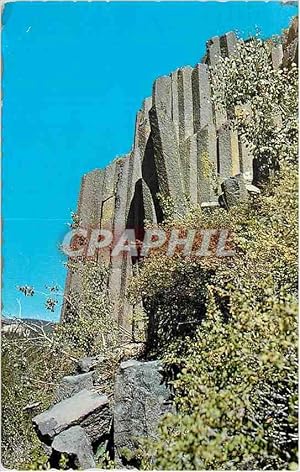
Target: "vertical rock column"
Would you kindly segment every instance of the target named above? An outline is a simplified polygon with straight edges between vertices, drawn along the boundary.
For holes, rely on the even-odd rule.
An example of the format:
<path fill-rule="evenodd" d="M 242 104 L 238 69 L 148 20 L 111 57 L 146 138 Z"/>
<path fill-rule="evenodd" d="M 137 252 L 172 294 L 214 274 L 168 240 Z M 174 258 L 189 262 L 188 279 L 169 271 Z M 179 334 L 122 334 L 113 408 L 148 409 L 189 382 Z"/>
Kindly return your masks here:
<path fill-rule="evenodd" d="M 142 163 L 150 134 L 149 110 L 152 104 L 150 99 L 146 99 L 141 110 L 137 114 L 133 148 L 130 154 L 126 157 L 120 160 L 118 164 L 118 177 L 117 181 L 113 228 L 116 241 L 127 228 L 135 231 L 135 236 L 139 238 L 139 234 L 143 229 L 144 218 L 147 209 L 147 217 L 154 222 L 156 221 L 155 209 L 151 193 L 147 185 L 143 180 L 142 171 Z M 132 257 L 130 251 L 124 251 L 118 256 L 111 257 L 109 284 L 110 292 L 113 305 L 114 316 L 126 337 L 130 337 L 132 329 L 132 308 L 127 299 L 127 292 L 133 270 Z"/>
<path fill-rule="evenodd" d="M 113 317 L 118 323 L 120 327 L 125 329 L 130 333 L 130 314 L 131 309 L 124 298 L 124 279 L 126 279 L 128 275 L 129 265 L 131 262 L 130 254 L 127 255 L 124 251 L 119 254 L 111 257 L 109 277 L 109 288 L 110 296 L 113 306 Z M 114 214 L 113 229 L 115 242 L 117 242 L 126 228 L 127 198 L 129 189 L 131 169 L 130 168 L 130 155 L 128 155 L 119 159 L 117 163 L 118 173 L 116 188 L 116 193 Z"/>
<path fill-rule="evenodd" d="M 151 131 L 149 117 L 149 111 L 152 105 L 152 99 L 148 98 L 144 102 L 141 110 L 138 112 L 136 120 L 134 140 L 133 150 L 131 156 L 132 163 L 131 186 L 129 190 L 127 206 L 127 219 L 130 216 L 130 224 L 140 228 L 143 224 L 143 221 L 140 221 L 142 212 L 143 214 L 145 212 L 140 208 L 143 206 L 142 177 L 142 163 L 144 159 L 145 152 Z M 151 215 L 147 215 L 152 221 L 156 221 L 155 212 Z M 134 218 L 128 213 L 134 212 Z M 134 208 L 131 207 L 133 203 Z M 152 204 L 154 208 L 153 201 Z"/>
<path fill-rule="evenodd" d="M 102 188 L 105 171 L 103 170 L 95 170 L 83 176 L 81 183 L 80 193 L 79 198 L 77 211 L 80 222 L 80 227 L 89 231 L 93 228 L 99 227 L 101 214 Z M 69 268 L 66 281 L 64 293 L 64 300 L 62 309 L 61 320 L 66 319 L 69 304 L 68 300 L 72 297 L 72 293 L 80 293 L 82 289 L 79 275 L 71 268 Z M 73 264 L 72 261 L 69 257 L 69 265 Z"/>
<path fill-rule="evenodd" d="M 205 64 L 197 64 L 193 70 L 192 79 L 193 100 L 194 106 L 193 110 L 194 132 L 195 133 L 201 129 L 205 126 L 213 123 L 213 110 L 211 96 L 211 90 L 208 66 Z"/>
<path fill-rule="evenodd" d="M 218 67 L 218 64 L 222 56 L 221 52 L 220 37 L 213 37 L 207 44 L 207 54 L 208 62 L 209 66 L 213 68 Z M 227 119 L 227 113 L 225 107 L 218 106 L 217 109 L 215 106 L 214 112 L 216 128 L 218 129 Z"/>
<path fill-rule="evenodd" d="M 87 174 L 83 177 L 81 197 L 79 203 L 78 212 L 81 224 L 85 228 L 97 227 L 100 222 L 100 213 L 102 198 L 102 185 L 103 185 L 105 170 L 96 170 Z"/>
<path fill-rule="evenodd" d="M 111 231 L 113 226 L 114 211 L 115 205 L 115 198 L 117 175 L 117 165 L 116 160 L 109 165 L 104 169 L 104 177 L 102 187 L 102 199 L 100 203 L 100 228 Z M 98 254 L 98 262 L 108 266 L 110 261 L 110 248 L 109 247 L 105 248 L 101 248 Z"/>
<path fill-rule="evenodd" d="M 198 203 L 200 204 L 204 202 L 217 201 L 217 158 L 216 135 L 215 128 L 213 124 L 205 126 L 199 131 L 189 138 L 187 139 L 186 144 L 188 148 L 190 158 L 189 161 L 189 195 L 192 203 Z"/>
<path fill-rule="evenodd" d="M 277 44 L 273 46 L 271 51 L 272 63 L 274 69 L 278 69 L 281 66 L 283 58 L 283 49 L 282 44 Z"/>
<path fill-rule="evenodd" d="M 192 85 L 192 73 L 193 69 L 190 67 L 184 67 L 171 74 L 171 94 L 172 104 L 171 114 L 174 125 L 179 146 L 180 162 L 180 167 L 184 193 L 188 194 L 188 161 L 189 157 L 186 144 L 186 139 L 193 134 L 193 108 Z"/>
<path fill-rule="evenodd" d="M 137 122 L 137 131 L 135 137 L 135 148 L 138 148 L 141 159 L 141 173 L 143 174 L 143 164 L 147 166 L 150 162 L 146 163 L 146 153 L 149 148 L 151 137 L 151 130 L 149 114 L 152 104 L 152 97 L 148 97 L 144 102 L 139 119 Z M 153 196 L 156 197 L 157 188 L 150 188 L 143 175 L 142 175 L 141 189 L 144 218 L 149 221 L 157 224 L 157 218 Z M 155 170 L 154 154 L 150 155 L 151 163 L 150 168 Z"/>
<path fill-rule="evenodd" d="M 193 70 L 192 75 L 192 88 L 193 116 L 191 121 L 194 134 L 186 139 L 185 144 L 185 151 L 187 155 L 187 190 L 191 203 L 200 203 L 216 199 L 214 189 L 217 172 L 216 137 L 215 128 L 213 120 L 213 112 L 210 87 L 208 66 L 205 64 L 197 64 Z"/>
<path fill-rule="evenodd" d="M 232 130 L 228 121 L 218 131 L 218 159 L 219 175 L 220 185 L 226 178 L 240 173 L 239 143 L 238 138 L 237 132 Z"/>
<path fill-rule="evenodd" d="M 178 142 L 174 124 L 171 115 L 171 77 L 164 76 L 155 81 L 153 91 L 153 106 L 149 113 L 150 117 L 151 128 L 154 148 L 154 155 L 158 178 L 160 191 L 165 196 L 170 196 L 174 204 L 176 212 L 182 215 L 185 211 L 184 198 L 184 194 L 182 177 L 180 167 L 180 159 Z"/>
<path fill-rule="evenodd" d="M 231 129 L 229 119 L 228 121 L 229 110 L 217 108 L 215 108 L 215 120 L 217 131 L 217 142 L 218 150 L 217 154 L 218 158 L 218 169 L 219 185 L 227 178 L 240 173 L 240 149 L 238 136 L 237 132 Z M 207 45 L 209 63 L 213 68 L 217 68 L 220 58 L 229 57 L 233 56 L 237 54 L 237 41 L 235 33 L 230 32 L 218 38 L 218 37 L 213 38 Z M 221 191 L 220 186 L 218 191 Z"/>

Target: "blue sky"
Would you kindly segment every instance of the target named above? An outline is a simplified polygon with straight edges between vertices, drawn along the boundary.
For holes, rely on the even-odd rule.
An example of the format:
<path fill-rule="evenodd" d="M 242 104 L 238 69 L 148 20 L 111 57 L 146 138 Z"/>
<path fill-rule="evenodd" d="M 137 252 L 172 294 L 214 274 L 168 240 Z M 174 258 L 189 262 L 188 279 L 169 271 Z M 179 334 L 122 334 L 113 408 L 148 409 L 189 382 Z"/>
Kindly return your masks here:
<path fill-rule="evenodd" d="M 22 316 L 59 319 L 59 307 L 52 315 L 43 308 L 44 300 L 43 294 L 27 299 L 16 291 L 16 285 L 28 284 L 43 292 L 45 286 L 55 282 L 64 287 L 65 273 L 62 256 L 58 247 L 67 229 L 70 213 L 76 206 L 81 176 L 92 169 L 104 166 L 115 157 L 130 151 L 133 138 L 135 115 L 143 99 L 150 95 L 154 79 L 184 65 L 195 65 L 205 53 L 205 42 L 211 37 L 236 29 L 245 38 L 258 27 L 265 38 L 280 32 L 296 12 L 296 7 L 283 6 L 278 3 L 250 2 L 203 3 L 191 2 L 174 3 L 138 2 L 105 3 L 63 2 L 18 2 L 5 5 L 2 21 L 2 55 L 4 62 L 2 128 L 3 149 L 2 180 L 3 185 L 2 210 L 4 220 L 3 231 L 3 313 L 9 315 L 18 314 L 18 297 L 22 303 Z"/>

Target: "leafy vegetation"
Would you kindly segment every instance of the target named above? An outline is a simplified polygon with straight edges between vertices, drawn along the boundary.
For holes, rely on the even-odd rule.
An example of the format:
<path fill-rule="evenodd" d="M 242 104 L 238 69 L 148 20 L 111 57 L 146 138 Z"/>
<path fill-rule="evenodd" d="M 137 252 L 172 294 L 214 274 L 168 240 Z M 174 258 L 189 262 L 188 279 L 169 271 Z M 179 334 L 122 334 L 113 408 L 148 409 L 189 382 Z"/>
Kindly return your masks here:
<path fill-rule="evenodd" d="M 241 139 L 249 148 L 254 157 L 255 171 L 254 180 L 259 181 L 263 176 L 267 176 L 279 167 L 282 158 L 286 161 L 296 162 L 298 155 L 298 69 L 296 63 L 289 67 L 273 67 L 272 60 L 272 49 L 281 38 L 276 38 L 272 41 L 263 41 L 257 36 L 245 42 L 241 41 L 238 42 L 235 55 L 220 59 L 217 66 L 211 70 L 211 78 L 215 108 L 220 111 L 226 110 L 232 123 L 232 127 L 238 131 Z"/>
<path fill-rule="evenodd" d="M 118 328 L 111 315 L 111 306 L 107 289 L 107 269 L 102 265 L 96 263 L 95 261 L 90 260 L 83 262 L 70 262 L 69 265 L 73 272 L 73 277 L 76 277 L 77 283 L 81 289 L 77 291 L 74 289 L 66 301 L 67 307 L 64 323 L 60 324 L 57 329 L 61 340 L 71 346 L 73 351 L 79 351 L 80 356 L 97 354 L 104 352 L 108 349 L 112 349 L 118 345 Z"/>
<path fill-rule="evenodd" d="M 143 291 L 157 306 L 162 327 L 165 319 L 173 318 L 174 326 L 191 307 L 199 306 L 197 324 L 190 324 L 189 335 L 181 336 L 174 341 L 175 330 L 167 340 L 164 336 L 158 350 L 163 351 L 166 364 L 175 377 L 172 383 L 175 390 L 177 414 L 169 415 L 161 424 L 160 441 L 153 446 L 149 456 L 157 468 L 164 469 L 276 469 L 285 469 L 297 462 L 297 303 L 296 299 L 297 281 L 297 188 L 296 169 L 286 166 L 276 181 L 269 184 L 262 197 L 250 206 L 246 205 L 227 213 L 221 209 L 209 214 L 209 219 L 212 226 L 228 219 L 235 232 L 236 255 L 231 258 L 183 261 L 183 256 L 177 254 L 167 268 L 154 258 L 147 261 L 141 275 Z M 197 212 L 189 217 L 201 225 L 207 223 L 208 215 Z M 153 275 L 156 280 L 164 280 L 165 287 L 154 288 Z M 190 292 L 185 291 L 190 282 L 194 282 Z M 183 308 L 182 290 L 187 294 Z M 168 302 L 170 291 L 172 295 L 171 309 Z M 161 291 L 168 294 L 165 298 L 161 296 Z"/>
<path fill-rule="evenodd" d="M 12 468 L 27 469 L 36 465 L 38 469 L 47 463 L 47 457 L 32 427 L 31 418 L 36 414 L 48 408 L 53 400 L 53 396 L 59 380 L 64 374 L 72 369 L 72 359 L 63 355 L 58 345 L 54 348 L 40 333 L 27 338 L 15 333 L 2 336 L 2 465 Z"/>

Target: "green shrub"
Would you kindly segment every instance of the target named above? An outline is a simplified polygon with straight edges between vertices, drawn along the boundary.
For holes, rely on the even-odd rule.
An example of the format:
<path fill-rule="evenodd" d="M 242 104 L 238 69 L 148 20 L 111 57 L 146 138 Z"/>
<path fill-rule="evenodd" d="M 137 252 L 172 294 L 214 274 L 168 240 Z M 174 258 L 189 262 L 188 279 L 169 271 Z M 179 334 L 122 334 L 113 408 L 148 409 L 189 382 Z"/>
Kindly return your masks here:
<path fill-rule="evenodd" d="M 164 340 L 165 361 L 170 371 L 180 372 L 172 382 L 176 395 L 175 402 L 179 413 L 170 415 L 161 423 L 160 440 L 149 449 L 149 460 L 156 468 L 167 469 L 283 469 L 293 465 L 297 460 L 297 300 L 297 169 L 285 164 L 277 180 L 270 182 L 263 195 L 251 206 L 246 205 L 231 210 L 227 215 L 235 232 L 236 256 L 217 260 L 211 258 L 190 262 L 178 254 L 167 267 L 150 258 L 144 265 L 141 275 L 141 286 L 144 294 L 160 304 L 161 323 L 172 317 L 174 326 L 195 302 L 195 297 L 201 307 L 197 325 L 190 325 L 189 336 Z M 210 216 L 210 225 L 220 224 L 221 210 Z M 188 272 L 194 287 L 198 286 L 198 291 L 188 291 L 186 281 Z M 198 226 L 206 225 L 207 217 L 197 211 Z M 184 311 L 175 301 L 182 299 L 182 292 L 187 293 Z M 163 289 L 152 281 L 155 273 L 155 281 L 163 279 Z M 174 300 L 170 305 L 170 291 Z M 168 295 L 161 297 L 161 290 Z"/>
<path fill-rule="evenodd" d="M 2 464 L 8 468 L 29 469 L 34 464 L 47 466 L 47 457 L 33 429 L 31 421 L 32 417 L 46 409 L 53 403 L 53 398 L 57 383 L 61 377 L 73 369 L 73 361 L 62 353 L 58 346 L 57 350 L 51 346 L 43 339 L 26 338 L 17 334 L 2 335 L 2 355 L 1 359 L 2 369 L 1 385 L 2 389 L 2 443 Z"/>
<path fill-rule="evenodd" d="M 107 271 L 106 267 L 91 260 L 78 262 L 72 262 L 72 270 L 75 275 L 79 289 L 78 291 L 73 290 L 66 300 L 68 308 L 63 321 L 57 328 L 56 336 L 61 342 L 70 346 L 77 352 L 79 356 L 98 354 L 101 352 L 106 352 L 117 346 L 118 340 L 118 328 L 112 317 L 112 310 L 107 287 Z"/>
<path fill-rule="evenodd" d="M 255 159 L 256 169 L 255 178 L 267 177 L 271 171 L 278 168 L 282 159 L 296 162 L 298 155 L 298 69 L 296 63 L 288 68 L 273 68 L 271 54 L 272 46 L 278 42 L 278 38 L 273 41 L 263 41 L 257 36 L 245 42 L 238 41 L 236 53 L 228 58 L 220 58 L 217 65 L 211 69 L 211 75 L 213 98 L 217 110 L 227 110 L 233 128 L 238 130 L 240 137 L 249 147 Z"/>

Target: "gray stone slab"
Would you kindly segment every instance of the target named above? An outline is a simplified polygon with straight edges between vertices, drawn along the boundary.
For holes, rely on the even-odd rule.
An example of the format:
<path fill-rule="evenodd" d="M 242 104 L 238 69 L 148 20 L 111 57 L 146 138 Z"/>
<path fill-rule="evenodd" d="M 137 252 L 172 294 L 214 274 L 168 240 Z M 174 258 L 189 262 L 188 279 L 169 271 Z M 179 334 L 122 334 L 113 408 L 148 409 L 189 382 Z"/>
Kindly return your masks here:
<path fill-rule="evenodd" d="M 282 65 L 283 57 L 283 49 L 282 44 L 279 43 L 279 44 L 273 46 L 271 52 L 272 62 L 274 70 L 275 69 L 280 69 L 278 68 Z"/>
<path fill-rule="evenodd" d="M 211 39 L 211 40 L 207 42 L 207 47 L 208 61 L 209 65 L 213 67 L 217 65 L 220 59 L 221 55 L 220 38 L 217 36 Z"/>
<path fill-rule="evenodd" d="M 235 33 L 233 32 L 229 32 L 225 34 L 225 38 L 227 53 L 226 55 L 229 57 L 237 54 L 237 38 Z"/>
<path fill-rule="evenodd" d="M 116 182 L 117 178 L 117 164 L 116 160 L 113 160 L 109 165 L 104 168 L 104 179 L 102 189 L 102 200 L 104 200 L 112 196 L 112 195 L 115 191 Z"/>
<path fill-rule="evenodd" d="M 180 148 L 181 166 L 181 170 L 184 188 L 184 192 L 187 197 L 192 204 L 197 204 L 197 182 L 198 178 L 197 157 L 197 140 L 195 134 L 186 139 L 186 141 L 182 144 Z"/>
<path fill-rule="evenodd" d="M 110 229 L 112 228 L 114 214 L 115 200 L 115 196 L 117 177 L 117 163 L 115 159 L 113 162 L 104 169 L 104 178 L 102 188 L 101 203 L 100 226 L 101 228 Z"/>
<path fill-rule="evenodd" d="M 197 159 L 198 176 L 197 189 L 197 200 L 200 205 L 202 202 L 217 201 L 217 187 L 218 183 L 217 166 L 217 143 L 215 127 L 212 125 L 207 125 L 195 135 L 194 139 L 196 144 L 192 147 L 195 154 L 191 156 L 191 160 Z"/>
<path fill-rule="evenodd" d="M 111 416 L 108 399 L 105 395 L 101 395 L 95 392 L 85 389 L 71 397 L 61 401 L 42 413 L 34 417 L 32 421 L 40 437 L 47 442 L 51 441 L 55 436 L 71 426 L 80 425 L 84 428 L 89 436 L 94 440 L 109 432 L 111 421 Z"/>
<path fill-rule="evenodd" d="M 101 199 L 99 203 L 100 209 L 100 218 L 99 228 L 107 230 L 112 230 L 113 225 L 115 202 L 115 196 L 117 176 L 117 163 L 115 159 L 112 163 L 107 166 L 104 170 L 104 177 L 102 185 L 101 194 Z M 101 250 L 97 252 L 97 256 L 99 263 L 103 264 L 107 267 L 109 266 L 110 256 L 110 250 L 107 246 L 107 248 L 101 248 Z"/>
<path fill-rule="evenodd" d="M 138 112 L 136 116 L 135 127 L 134 139 L 133 148 L 134 151 L 139 153 L 141 158 L 142 158 L 150 132 L 149 111 L 152 105 L 152 99 L 147 98 L 143 103 L 142 108 Z"/>
<path fill-rule="evenodd" d="M 178 104 L 179 126 L 179 145 L 183 142 L 190 136 L 193 134 L 193 107 L 192 84 L 192 67 L 185 67 L 178 70 L 177 74 L 178 86 L 177 84 L 178 96 Z"/>
<path fill-rule="evenodd" d="M 126 228 L 126 225 L 132 200 L 134 195 L 136 182 L 140 179 L 142 174 L 141 167 L 141 160 L 140 153 L 132 151 L 129 157 L 128 166 L 128 179 L 127 188 L 126 203 L 126 207 L 124 217 L 124 223 Z"/>
<path fill-rule="evenodd" d="M 192 137 L 188 137 L 180 146 L 179 148 L 180 158 L 180 168 L 182 180 L 183 189 L 184 195 L 188 197 L 189 199 L 190 189 L 189 179 L 190 171 L 190 163 L 191 143 Z"/>
<path fill-rule="evenodd" d="M 157 218 L 154 204 L 151 192 L 147 184 L 143 179 L 142 181 L 142 191 L 143 203 L 145 218 L 146 220 L 151 222 L 155 224 L 156 222 L 157 224 Z"/>
<path fill-rule="evenodd" d="M 249 182 L 250 184 L 253 180 L 253 155 L 251 151 L 251 149 L 249 145 L 245 139 L 241 139 L 239 140 L 240 162 L 240 170 L 244 177 L 245 181 Z"/>
<path fill-rule="evenodd" d="M 130 186 L 132 174 L 132 154 L 119 160 L 118 165 L 118 175 L 116 187 L 116 193 L 113 225 L 115 242 L 117 242 L 121 237 L 126 228 L 126 223 L 128 199 L 129 186 Z M 123 255 L 121 252 L 120 255 L 116 257 L 115 256 L 111 257 L 109 273 L 109 291 L 112 304 L 113 314 L 114 320 L 119 321 L 123 308 L 121 301 L 122 283 L 123 259 Z"/>
<path fill-rule="evenodd" d="M 83 227 L 97 227 L 100 222 L 100 216 L 102 196 L 102 188 L 104 177 L 104 170 L 97 170 L 99 169 L 93 171 L 86 174 L 83 178 L 82 184 L 82 188 L 78 210 L 79 216 Z"/>
<path fill-rule="evenodd" d="M 198 179 L 199 181 L 199 186 L 201 183 L 201 178 L 198 167 L 199 167 L 199 138 L 197 134 L 189 138 L 189 143 L 190 147 L 189 151 L 188 170 L 188 194 L 190 198 L 191 203 L 195 204 L 198 203 Z"/>
<path fill-rule="evenodd" d="M 93 228 L 100 228 L 103 217 L 103 186 L 105 181 L 106 169 L 97 169 L 84 175 L 81 182 L 80 192 L 77 211 L 80 222 L 80 227 L 86 230 L 90 230 Z M 79 275 L 71 270 L 68 270 L 68 273 L 65 290 L 66 297 L 72 297 L 71 293 L 81 293 L 82 287 L 81 281 Z M 62 319 L 66 317 L 67 304 L 65 302 L 62 309 Z M 94 257 L 99 257 L 96 253 Z"/>
<path fill-rule="evenodd" d="M 161 110 L 153 110 L 150 116 L 151 118 L 151 125 L 153 136 L 155 162 L 157 169 L 159 187 L 162 194 L 171 197 L 174 203 L 176 209 L 179 214 L 183 214 L 185 210 L 184 202 L 184 198 L 179 151 L 174 126 L 169 117 Z"/>
<path fill-rule="evenodd" d="M 146 212 L 142 209 L 143 203 L 143 198 L 142 183 L 143 173 L 142 169 L 144 165 L 149 165 L 145 162 L 149 157 L 149 142 L 151 130 L 149 115 L 149 111 L 152 105 L 152 98 L 150 97 L 143 102 L 143 105 L 137 116 L 133 151 L 132 154 L 132 167 L 131 190 L 128 196 L 127 205 L 127 216 L 129 216 L 129 212 L 133 210 L 133 204 L 134 206 L 134 218 L 130 217 L 129 225 L 133 225 L 139 229 L 143 226 L 143 214 Z M 151 207 L 154 206 L 153 198 L 150 191 L 150 196 L 147 192 L 147 197 L 151 198 Z M 154 159 L 153 154 L 151 158 L 153 164 Z M 154 221 L 156 221 L 156 215 L 154 215 Z"/>
<path fill-rule="evenodd" d="M 101 365 L 105 362 L 106 358 L 101 355 L 97 355 L 95 356 L 84 357 L 78 360 L 77 363 L 76 369 L 79 373 L 83 373 L 83 374 L 92 372 L 93 371 L 100 365 Z"/>
<path fill-rule="evenodd" d="M 162 76 L 155 80 L 153 87 L 153 94 L 152 96 L 153 106 L 162 110 L 171 118 L 172 114 L 172 94 L 171 77 L 167 76 Z"/>
<path fill-rule="evenodd" d="M 113 225 L 114 231 L 121 233 L 124 229 L 126 225 L 126 221 L 125 220 L 126 216 L 127 200 L 128 189 L 130 181 L 129 179 L 130 173 L 130 154 L 119 159 L 117 163 L 117 173 L 116 193 L 114 215 L 114 220 Z"/>
<path fill-rule="evenodd" d="M 218 64 L 222 56 L 220 40 L 220 37 L 213 37 L 207 44 L 207 50 L 208 64 L 213 68 L 218 67 Z M 226 109 L 222 109 L 219 107 L 214 109 L 214 113 L 216 126 L 218 129 L 227 120 L 227 116 Z"/>
<path fill-rule="evenodd" d="M 178 99 L 179 101 L 178 92 L 178 68 L 177 70 L 171 73 L 171 84 L 172 106 L 172 115 L 171 117 L 174 124 L 175 131 L 178 143 L 179 141 L 179 106 Z"/>
<path fill-rule="evenodd" d="M 121 285 L 119 297 L 120 301 L 118 317 L 118 324 L 123 330 L 121 334 L 122 339 L 126 339 L 131 340 L 132 334 L 132 313 L 133 309 L 127 297 L 127 292 L 131 278 L 133 274 L 132 258 L 130 252 L 124 254 L 122 259 L 121 276 Z"/>

